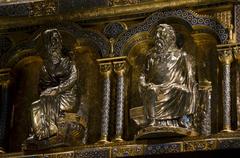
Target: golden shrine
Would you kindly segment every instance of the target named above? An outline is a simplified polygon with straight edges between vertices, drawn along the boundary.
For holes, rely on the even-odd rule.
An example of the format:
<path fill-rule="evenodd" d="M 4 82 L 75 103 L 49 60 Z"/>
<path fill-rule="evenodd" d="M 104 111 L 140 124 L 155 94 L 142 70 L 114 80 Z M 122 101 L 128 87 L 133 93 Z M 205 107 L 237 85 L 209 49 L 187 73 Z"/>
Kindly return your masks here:
<path fill-rule="evenodd" d="M 206 156 L 215 157 L 240 150 L 240 43 L 240 2 L 236 0 L 113 0 L 0 0 L 0 7 L 0 101 L 0 157 L 47 157 L 51 158 L 60 157 L 199 157 Z"/>

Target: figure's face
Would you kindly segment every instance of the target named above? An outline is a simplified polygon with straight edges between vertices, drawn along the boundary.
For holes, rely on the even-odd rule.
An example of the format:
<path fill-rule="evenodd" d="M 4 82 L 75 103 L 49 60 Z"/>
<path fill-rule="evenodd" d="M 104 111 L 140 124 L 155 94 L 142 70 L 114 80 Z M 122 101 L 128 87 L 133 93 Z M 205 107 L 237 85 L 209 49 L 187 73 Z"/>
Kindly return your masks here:
<path fill-rule="evenodd" d="M 50 40 L 48 44 L 49 54 L 50 59 L 54 65 L 55 64 L 56 64 L 60 62 L 61 56 L 61 51 L 62 47 L 61 43 L 61 39 L 60 35 L 56 32 L 53 32 L 50 38 Z"/>
<path fill-rule="evenodd" d="M 155 45 L 158 51 L 159 52 L 163 53 L 163 52 L 167 51 L 170 46 L 175 42 L 173 36 L 174 35 L 173 30 L 168 29 L 170 28 L 163 27 L 159 27 L 156 32 L 155 37 Z"/>

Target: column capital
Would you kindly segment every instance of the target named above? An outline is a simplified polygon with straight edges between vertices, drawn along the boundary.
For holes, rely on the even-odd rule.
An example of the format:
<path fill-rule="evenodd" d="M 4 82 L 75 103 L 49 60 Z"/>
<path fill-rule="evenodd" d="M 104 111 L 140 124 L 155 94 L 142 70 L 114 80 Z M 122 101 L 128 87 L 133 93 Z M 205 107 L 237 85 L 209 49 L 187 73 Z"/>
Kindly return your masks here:
<path fill-rule="evenodd" d="M 113 62 L 114 69 L 115 73 L 116 73 L 120 76 L 124 76 L 123 75 L 125 71 L 126 65 L 126 61 L 115 61 L 117 62 Z"/>
<path fill-rule="evenodd" d="M 223 50 L 219 51 L 219 56 L 218 54 L 220 62 L 224 64 L 225 65 L 230 65 L 232 63 L 233 59 L 232 53 L 232 49 L 228 49 L 230 50 Z"/>
<path fill-rule="evenodd" d="M 103 75 L 107 77 L 111 73 L 112 69 L 113 68 L 115 72 L 119 75 L 122 75 L 125 70 L 125 65 L 127 57 L 125 56 L 119 56 L 121 57 L 117 57 L 105 58 L 97 59 L 98 64 L 99 62 L 100 67 L 100 71 Z"/>
<path fill-rule="evenodd" d="M 240 64 L 240 43 L 235 43 L 231 44 L 225 44 L 217 45 L 217 48 L 219 59 L 223 64 L 228 65 L 226 64 L 231 64 L 232 60 L 233 62 L 233 56 Z"/>
<path fill-rule="evenodd" d="M 229 49 L 218 49 L 218 55 L 220 62 L 224 65 L 230 65 L 232 63 L 233 59 L 232 49 L 231 48 Z"/>
<path fill-rule="evenodd" d="M 99 64 L 100 68 L 100 72 L 103 73 L 107 73 L 111 72 L 112 68 L 112 63 L 110 62 L 106 62 L 108 63 L 101 63 Z"/>
<path fill-rule="evenodd" d="M 240 63 L 240 46 L 238 45 L 233 48 L 233 52 L 234 58 L 238 61 L 236 62 Z"/>

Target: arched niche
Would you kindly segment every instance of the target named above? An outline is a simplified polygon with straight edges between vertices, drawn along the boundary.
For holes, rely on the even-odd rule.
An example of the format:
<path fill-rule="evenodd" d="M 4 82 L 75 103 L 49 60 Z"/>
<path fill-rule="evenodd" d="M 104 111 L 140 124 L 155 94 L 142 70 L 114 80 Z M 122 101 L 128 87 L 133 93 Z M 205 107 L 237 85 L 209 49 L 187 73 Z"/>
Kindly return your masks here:
<path fill-rule="evenodd" d="M 218 76 L 218 67 L 219 69 L 216 47 L 217 44 L 226 43 L 228 36 L 227 29 L 216 20 L 209 17 L 197 15 L 196 13 L 186 10 L 172 10 L 168 11 L 161 11 L 154 13 L 151 15 L 141 23 L 130 28 L 118 37 L 114 46 L 115 56 L 127 56 L 129 64 L 128 79 L 127 83 L 128 89 L 128 101 L 127 101 L 129 108 L 140 106 L 142 106 L 142 101 L 139 92 L 139 77 L 144 65 L 145 60 L 149 50 L 153 45 L 153 36 L 157 25 L 161 23 L 165 23 L 174 27 L 177 38 L 177 46 L 184 51 L 192 56 L 194 60 L 194 65 L 196 76 L 196 82 L 201 83 L 207 81 L 212 81 L 213 91 L 214 91 L 212 97 L 218 98 L 219 84 L 217 80 Z M 218 99 L 213 99 L 212 104 L 214 109 L 213 114 L 215 115 L 218 110 Z M 217 131 L 219 119 L 213 119 L 213 124 L 216 124 L 213 131 Z M 132 134 L 137 132 L 132 130 L 135 128 L 129 128 L 130 137 L 134 138 Z M 131 126 L 134 126 L 134 122 Z"/>
<path fill-rule="evenodd" d="M 9 148 L 13 151 L 20 151 L 21 149 L 21 145 L 25 139 L 29 136 L 30 130 L 30 125 L 29 123 L 31 122 L 30 115 L 29 107 L 31 106 L 32 101 L 38 99 L 38 84 L 39 74 L 42 63 L 42 59 L 38 56 L 29 56 L 24 58 L 17 63 L 12 68 L 14 81 L 13 79 L 13 88 L 11 98 L 13 106 L 12 109 L 12 122 L 10 131 L 9 144 Z"/>
<path fill-rule="evenodd" d="M 63 40 L 63 51 L 65 55 L 69 55 L 73 59 L 77 66 L 79 76 L 78 77 L 78 96 L 79 106 L 82 106 L 86 112 L 90 112 L 88 113 L 95 117 L 89 117 L 89 127 L 88 134 L 89 132 L 88 142 L 92 143 L 97 141 L 100 135 L 100 126 L 99 121 L 101 117 L 101 81 L 99 75 L 97 59 L 101 58 L 108 55 L 109 46 L 106 38 L 99 33 L 91 30 L 83 29 L 76 25 L 72 24 L 59 24 L 54 27 L 50 26 L 44 27 L 37 31 L 30 39 L 19 44 L 14 49 L 13 47 L 4 58 L 3 67 L 8 67 L 12 68 L 13 76 L 15 84 L 14 94 L 12 96 L 14 104 L 13 124 L 12 124 L 10 140 L 10 148 L 13 151 L 21 151 L 21 145 L 28 136 L 31 124 L 29 114 L 30 113 L 29 108 L 32 102 L 38 99 L 39 95 L 38 89 L 39 73 L 42 63 L 41 54 L 43 45 L 41 32 L 50 28 L 57 28 L 61 33 Z"/>
<path fill-rule="evenodd" d="M 137 34 L 130 38 L 130 40 L 124 45 L 123 50 L 124 55 L 128 56 L 128 60 L 130 65 L 129 72 L 130 77 L 129 86 L 129 90 L 128 103 L 130 108 L 136 107 L 138 106 L 142 106 L 142 100 L 139 91 L 139 81 L 140 75 L 143 70 L 146 59 L 146 55 L 150 52 L 148 51 L 153 45 L 153 36 L 155 32 L 156 26 L 155 26 L 148 32 L 142 32 Z M 173 18 L 175 19 L 169 18 L 159 21 L 159 23 L 166 23 L 174 27 L 175 30 L 177 34 L 177 37 L 182 39 L 179 41 L 177 41 L 179 46 L 182 49 L 192 55 L 194 55 L 196 51 L 196 47 L 193 39 L 191 35 L 192 29 L 190 26 L 185 24 L 181 19 Z"/>

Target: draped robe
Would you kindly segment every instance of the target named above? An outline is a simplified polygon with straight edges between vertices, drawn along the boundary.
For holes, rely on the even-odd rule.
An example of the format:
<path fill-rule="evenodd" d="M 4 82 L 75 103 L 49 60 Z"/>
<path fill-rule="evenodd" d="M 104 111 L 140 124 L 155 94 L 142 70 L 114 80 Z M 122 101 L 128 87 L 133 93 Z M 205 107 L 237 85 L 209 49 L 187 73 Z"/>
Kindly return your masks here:
<path fill-rule="evenodd" d="M 170 52 L 164 53 L 157 53 L 156 50 L 150 50 L 152 51 L 147 57 L 147 61 L 144 72 L 142 75 L 144 78 L 145 85 L 151 84 L 153 88 L 150 88 L 142 86 L 140 89 L 143 98 L 145 111 L 145 115 L 147 119 L 162 120 L 166 120 L 177 119 L 187 115 L 193 114 L 195 110 L 195 102 L 196 84 L 194 80 L 193 64 L 191 58 L 184 52 L 179 49 L 175 49 Z"/>
<path fill-rule="evenodd" d="M 31 111 L 33 128 L 34 132 L 39 140 L 50 137 L 58 132 L 57 122 L 62 115 L 66 112 L 72 112 L 76 105 L 76 88 L 77 74 L 76 67 L 69 58 L 61 58 L 61 61 L 56 65 L 51 66 L 47 65 L 43 65 L 41 69 L 40 76 L 40 80 L 39 87 L 41 92 L 48 90 L 52 88 L 57 88 L 57 94 L 53 96 L 40 96 L 40 99 L 32 103 L 32 109 Z"/>

